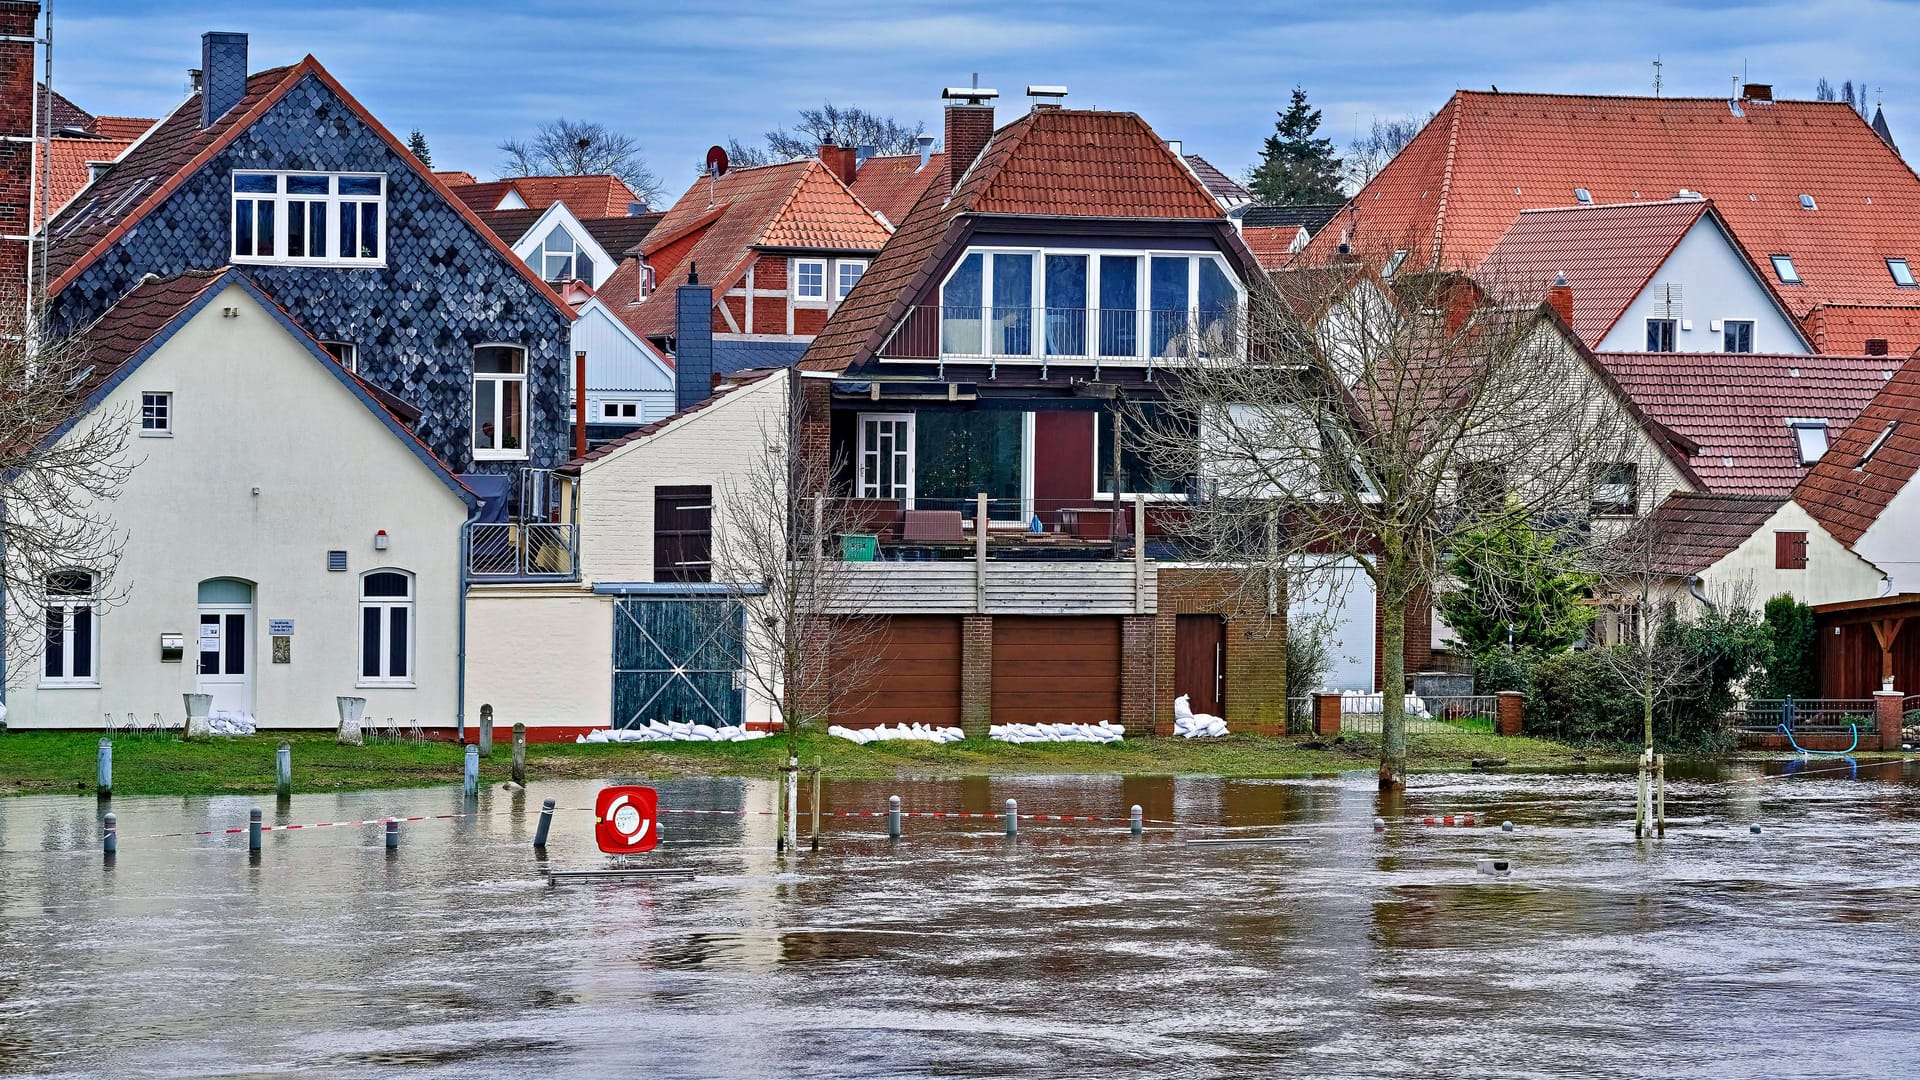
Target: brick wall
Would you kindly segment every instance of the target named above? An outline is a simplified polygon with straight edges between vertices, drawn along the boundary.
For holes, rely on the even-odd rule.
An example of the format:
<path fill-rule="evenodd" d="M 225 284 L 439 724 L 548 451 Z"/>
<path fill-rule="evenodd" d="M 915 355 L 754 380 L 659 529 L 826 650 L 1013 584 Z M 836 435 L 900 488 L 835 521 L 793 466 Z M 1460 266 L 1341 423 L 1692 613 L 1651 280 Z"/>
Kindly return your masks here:
<path fill-rule="evenodd" d="M 1285 611 L 1269 617 L 1260 612 L 1237 612 L 1229 601 L 1231 586 L 1203 569 L 1162 567 L 1158 569 L 1158 614 L 1154 616 L 1154 653 L 1146 662 L 1155 668 L 1150 722 L 1156 734 L 1171 734 L 1177 642 L 1177 621 L 1179 614 L 1220 614 L 1225 616 L 1225 717 L 1231 731 L 1283 735 L 1286 726 L 1285 675 Z M 1130 668 L 1137 660 L 1131 650 L 1126 657 Z"/>
<path fill-rule="evenodd" d="M 1423 588 L 1416 591 L 1407 606 L 1405 618 L 1405 650 L 1404 671 L 1407 676 L 1433 669 L 1434 659 L 1432 644 L 1432 611 L 1430 590 Z M 1374 684 L 1380 686 L 1383 678 L 1384 616 L 1384 604 L 1376 591 L 1375 602 L 1375 630 L 1376 652 L 1374 660 Z"/>
<path fill-rule="evenodd" d="M 831 433 L 831 380 L 815 378 L 801 378 L 797 380 L 801 391 L 800 410 L 800 451 L 806 458 L 809 472 L 823 473 L 833 465 Z"/>
<path fill-rule="evenodd" d="M 944 143 L 946 152 L 947 184 L 949 190 L 953 189 L 991 138 L 994 130 L 994 109 L 990 106 L 950 105 L 945 109 L 944 124 Z"/>
<path fill-rule="evenodd" d="M 961 662 L 962 728 L 970 736 L 985 736 L 991 721 L 993 622 L 991 616 L 970 615 L 962 617 L 962 657 Z"/>
<path fill-rule="evenodd" d="M 30 40 L 34 35 L 41 5 L 35 0 L 0 0 L 0 35 L 10 39 L 0 43 L 0 136 L 28 136 L 32 134 L 35 47 Z M 0 143 L 0 238 L 0 266 L 0 287 L 6 291 L 0 303 L 12 304 L 24 298 L 27 266 L 27 244 L 11 237 L 22 236 L 29 230 L 33 155 L 31 143 L 8 141 Z"/>
<path fill-rule="evenodd" d="M 1156 658 L 1160 655 L 1161 617 L 1152 615 L 1122 617 L 1121 722 L 1131 736 L 1157 731 L 1159 699 Z M 1170 706 L 1167 724 L 1171 725 Z"/>

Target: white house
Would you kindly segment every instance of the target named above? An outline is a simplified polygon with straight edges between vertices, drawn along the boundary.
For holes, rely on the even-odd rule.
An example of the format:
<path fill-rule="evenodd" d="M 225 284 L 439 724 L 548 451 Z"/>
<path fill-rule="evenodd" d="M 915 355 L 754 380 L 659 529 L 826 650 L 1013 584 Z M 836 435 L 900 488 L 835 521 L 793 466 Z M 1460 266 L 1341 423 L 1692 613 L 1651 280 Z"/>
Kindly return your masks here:
<path fill-rule="evenodd" d="M 753 455 L 767 453 L 768 432 L 785 432 L 792 372 L 783 370 L 742 376 L 698 403 L 596 449 L 562 470 L 572 474 L 574 517 L 580 534 L 578 581 L 474 585 L 468 596 L 468 701 L 492 706 L 501 722 L 525 722 L 541 738 L 562 737 L 590 729 L 652 720 L 761 725 L 775 718 L 775 708 L 743 674 L 743 634 L 714 633 L 717 619 L 745 617 L 742 596 L 753 584 L 726 581 L 730 492 Z"/>
<path fill-rule="evenodd" d="M 1795 501 L 1846 547 L 1881 570 L 1888 579 L 1882 589 L 1861 596 L 1920 592 L 1920 486 L 1911 482 L 1920 467 L 1920 360 L 1908 360 L 1819 458 L 1795 491 Z"/>
<path fill-rule="evenodd" d="M 1774 289 L 1799 283 L 1790 256 L 1770 267 L 1753 266 L 1711 201 L 1694 194 L 1664 201 L 1548 208 L 1522 211 L 1474 273 L 1494 293 L 1536 300 L 1558 285 L 1563 287 L 1563 315 L 1588 346 L 1598 352 L 1698 352 L 1804 354 L 1814 351 Z"/>
<path fill-rule="evenodd" d="M 44 620 L 8 625 L 8 725 L 18 728 L 90 728 L 132 712 L 145 725 L 157 713 L 171 724 L 183 718 L 183 692 L 209 692 L 216 710 L 251 715 L 267 728 L 330 727 L 337 723 L 336 695 L 364 697 L 370 718 L 451 726 L 460 709 L 461 533 L 478 501 L 357 377 L 347 371 L 240 270 L 230 269 L 143 282 L 87 331 L 95 373 L 81 413 L 50 438 L 71 438 L 95 421 L 130 423 L 131 475 L 107 512 L 125 547 L 109 577 L 85 565 L 54 575 L 44 599 Z"/>
<path fill-rule="evenodd" d="M 1881 570 L 1849 549 L 1795 501 L 1764 496 L 1674 493 L 1635 528 L 1647 531 L 1647 569 L 1671 579 L 1660 592 L 1691 610 L 1700 607 L 1699 596 L 1715 605 L 1740 604 L 1757 609 L 1773 596 L 1785 594 L 1811 606 L 1877 596 L 1884 584 Z"/>

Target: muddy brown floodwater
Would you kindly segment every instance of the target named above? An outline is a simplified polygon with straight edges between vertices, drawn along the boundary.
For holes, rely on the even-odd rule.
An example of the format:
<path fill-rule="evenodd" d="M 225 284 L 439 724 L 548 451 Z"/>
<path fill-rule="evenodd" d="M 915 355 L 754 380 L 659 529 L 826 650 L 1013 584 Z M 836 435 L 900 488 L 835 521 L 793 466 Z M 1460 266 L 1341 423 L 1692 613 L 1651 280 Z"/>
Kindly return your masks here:
<path fill-rule="evenodd" d="M 1831 760 L 1695 771 L 1672 781 L 1665 840 L 1631 838 L 1631 777 L 1611 773 L 1421 776 L 1400 803 L 1382 802 L 1364 773 L 1304 781 L 1126 778 L 941 779 L 826 784 L 828 810 L 878 810 L 897 792 L 909 811 L 996 811 L 1011 796 L 1029 813 L 1101 815 L 1105 822 L 1026 821 L 1013 843 L 997 821 L 911 818 L 895 844 L 878 818 L 829 819 L 822 851 L 782 861 L 773 851 L 771 783 L 716 780 L 659 783 L 663 807 L 724 813 L 666 815 L 658 864 L 697 867 L 692 880 L 548 887 L 529 844 L 542 797 L 587 807 L 598 784 L 541 785 L 526 794 L 487 791 L 469 808 L 454 789 L 261 800 L 269 821 L 311 823 L 397 814 L 465 815 L 409 824 L 391 857 L 371 826 L 272 832 L 255 864 L 241 836 L 152 836 L 244 825 L 251 798 L 117 799 L 121 853 L 103 867 L 94 800 L 45 797 L 0 800 L 0 1076 L 256 1076 L 1038 1077 L 1263 1076 L 1899 1077 L 1920 1075 L 1920 762 L 1849 767 Z M 557 814 L 548 865 L 599 866 L 586 812 Z M 1195 846 L 1189 837 L 1304 834 L 1304 846 Z M 1134 802 L 1160 823 L 1134 839 L 1124 824 Z M 1422 816 L 1475 813 L 1475 827 L 1419 824 Z M 1478 874 L 1481 857 L 1510 859 L 1511 878 Z"/>

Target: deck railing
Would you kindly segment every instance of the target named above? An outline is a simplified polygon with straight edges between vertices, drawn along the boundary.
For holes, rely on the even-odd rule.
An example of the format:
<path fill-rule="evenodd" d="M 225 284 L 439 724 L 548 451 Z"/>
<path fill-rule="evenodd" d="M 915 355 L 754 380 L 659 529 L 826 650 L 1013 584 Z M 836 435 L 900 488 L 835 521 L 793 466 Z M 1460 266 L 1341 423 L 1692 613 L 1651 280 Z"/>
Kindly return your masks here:
<path fill-rule="evenodd" d="M 468 535 L 468 577 L 477 580 L 572 580 L 578 577 L 578 527 L 571 523 L 532 522 L 476 523 L 470 524 Z"/>
<path fill-rule="evenodd" d="M 1094 365 L 1176 365 L 1193 357 L 1239 356 L 1246 345 L 1242 313 L 1237 307 L 1226 311 L 1195 311 L 1184 309 L 945 306 L 935 304 L 911 306 L 883 344 L 880 355 L 883 360 Z"/>

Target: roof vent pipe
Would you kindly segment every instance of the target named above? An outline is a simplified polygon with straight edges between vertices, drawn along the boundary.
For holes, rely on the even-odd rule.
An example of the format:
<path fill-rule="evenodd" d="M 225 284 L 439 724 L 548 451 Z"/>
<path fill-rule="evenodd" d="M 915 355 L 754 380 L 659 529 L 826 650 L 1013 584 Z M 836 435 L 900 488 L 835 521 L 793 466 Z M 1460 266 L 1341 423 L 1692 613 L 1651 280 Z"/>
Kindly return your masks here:
<path fill-rule="evenodd" d="M 933 146 L 936 140 L 932 135 L 920 135 L 915 139 L 920 161 L 919 168 L 923 169 L 927 166 L 933 151 Z"/>

